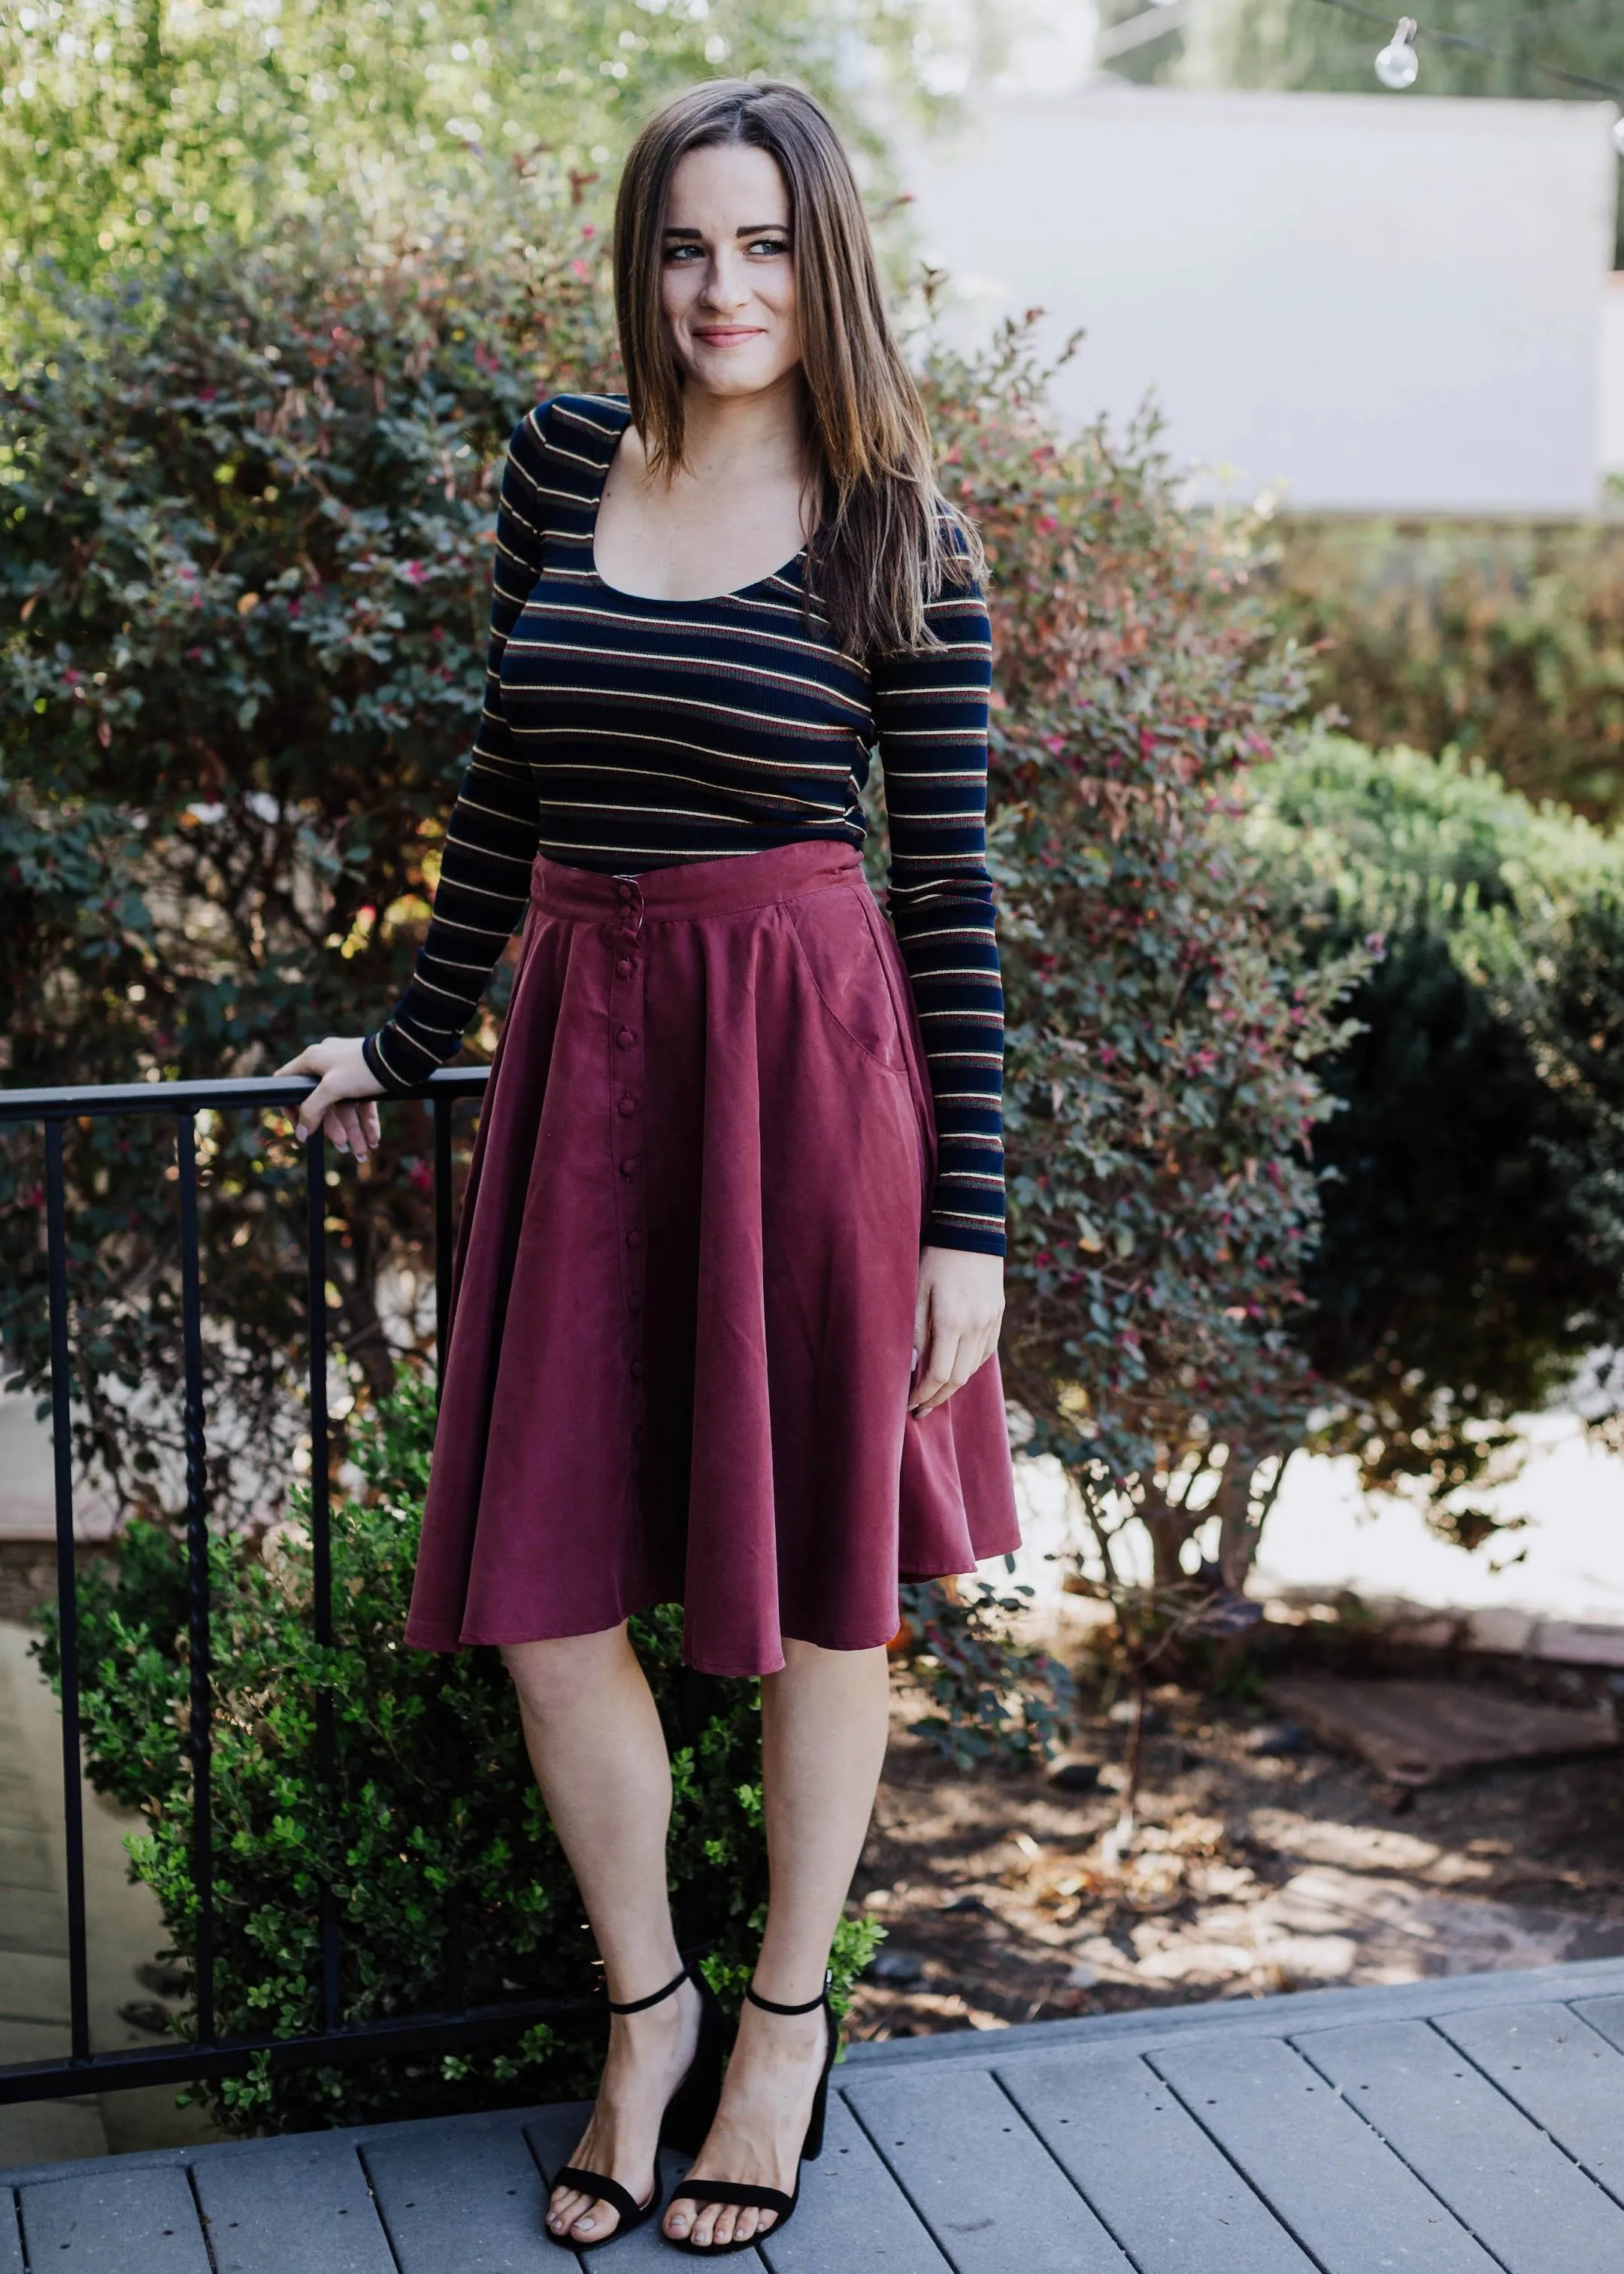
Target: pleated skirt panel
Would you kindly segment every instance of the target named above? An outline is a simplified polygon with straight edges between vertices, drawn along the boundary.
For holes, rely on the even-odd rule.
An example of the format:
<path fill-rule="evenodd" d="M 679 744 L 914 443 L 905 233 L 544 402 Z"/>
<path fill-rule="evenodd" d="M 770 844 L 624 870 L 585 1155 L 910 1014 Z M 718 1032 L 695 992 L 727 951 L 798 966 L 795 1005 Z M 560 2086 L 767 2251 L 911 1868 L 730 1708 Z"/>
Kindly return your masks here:
<path fill-rule="evenodd" d="M 935 1165 L 930 1093 L 905 965 L 851 847 L 803 844 L 621 879 L 538 860 L 518 973 L 480 1122 L 458 1237 L 446 1376 L 407 1641 L 435 1651 L 598 1632 L 659 1602 L 683 1605 L 685 1657 L 701 1671 L 742 1676 L 779 1668 L 785 1637 L 844 1650 L 883 1644 L 897 1629 L 898 1579 L 961 1574 L 1019 1539 L 997 1359 L 923 1420 L 907 1413 L 920 1239 Z"/>

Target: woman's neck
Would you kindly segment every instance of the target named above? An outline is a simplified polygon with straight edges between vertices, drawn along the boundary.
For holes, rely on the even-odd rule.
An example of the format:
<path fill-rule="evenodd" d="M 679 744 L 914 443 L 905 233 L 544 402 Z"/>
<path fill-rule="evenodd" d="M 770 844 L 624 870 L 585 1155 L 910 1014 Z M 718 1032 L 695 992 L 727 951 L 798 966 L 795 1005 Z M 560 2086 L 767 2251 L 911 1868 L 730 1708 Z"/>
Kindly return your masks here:
<path fill-rule="evenodd" d="M 801 376 L 798 366 L 770 388 L 746 395 L 721 395 L 688 385 L 684 390 L 683 468 L 689 478 L 708 486 L 714 482 L 728 482 L 742 472 L 759 481 L 763 475 L 801 478 L 805 463 Z"/>

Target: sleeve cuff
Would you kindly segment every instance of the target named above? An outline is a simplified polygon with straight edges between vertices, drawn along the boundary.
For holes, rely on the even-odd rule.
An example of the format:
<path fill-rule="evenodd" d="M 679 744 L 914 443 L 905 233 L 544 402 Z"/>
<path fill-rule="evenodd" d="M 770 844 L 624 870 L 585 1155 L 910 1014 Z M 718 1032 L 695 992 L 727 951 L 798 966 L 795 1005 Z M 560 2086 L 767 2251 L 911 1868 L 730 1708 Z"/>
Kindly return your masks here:
<path fill-rule="evenodd" d="M 944 1224 L 933 1218 L 928 1221 L 921 1239 L 921 1246 L 944 1248 L 964 1252 L 979 1253 L 1004 1258 L 1007 1252 L 1006 1235 L 1003 1225 L 989 1221 L 985 1226 L 970 1227 L 961 1223 Z"/>
<path fill-rule="evenodd" d="M 395 1074 L 384 1059 L 378 1046 L 380 1030 L 363 1036 L 362 1043 L 363 1055 L 368 1069 L 388 1095 L 404 1095 L 417 1085 Z"/>

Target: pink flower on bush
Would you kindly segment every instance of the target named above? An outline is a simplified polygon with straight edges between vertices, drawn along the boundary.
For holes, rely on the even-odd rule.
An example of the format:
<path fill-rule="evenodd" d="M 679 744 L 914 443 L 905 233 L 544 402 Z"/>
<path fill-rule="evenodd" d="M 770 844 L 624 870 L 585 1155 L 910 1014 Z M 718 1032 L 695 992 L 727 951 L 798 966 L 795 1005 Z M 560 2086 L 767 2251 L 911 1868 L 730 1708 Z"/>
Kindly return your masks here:
<path fill-rule="evenodd" d="M 408 560 L 401 564 L 401 573 L 407 582 L 415 587 L 422 585 L 427 579 L 427 569 L 420 561 Z"/>

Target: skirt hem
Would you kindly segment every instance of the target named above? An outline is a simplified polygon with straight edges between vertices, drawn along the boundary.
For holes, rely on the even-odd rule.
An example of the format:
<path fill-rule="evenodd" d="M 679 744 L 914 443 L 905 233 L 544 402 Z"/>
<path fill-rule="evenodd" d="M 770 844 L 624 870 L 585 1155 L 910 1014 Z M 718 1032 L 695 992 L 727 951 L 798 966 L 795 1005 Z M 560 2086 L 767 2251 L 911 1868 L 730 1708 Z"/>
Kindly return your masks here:
<path fill-rule="evenodd" d="M 454 1654 L 465 1648 L 517 1646 L 533 1642 L 581 1638 L 586 1635 L 613 1631 L 628 1617 L 641 1616 L 670 1602 L 681 1608 L 680 1600 L 656 1596 L 634 1606 L 605 1627 L 573 1628 L 552 1633 L 463 1633 L 451 1639 L 432 1638 L 408 1629 L 403 1638 L 406 1646 L 437 1654 Z M 692 1657 L 685 1646 L 681 1662 L 693 1671 L 717 1678 L 751 1679 L 783 1670 L 784 1660 L 772 1666 L 711 1663 L 711 1653 Z M 804 1641 L 813 1646 L 844 1653 L 883 1647 L 891 1642 L 900 1623 L 900 1610 L 885 1633 L 869 1641 L 832 1643 L 783 1630 L 781 1639 Z M 971 1576 L 976 1568 L 974 1562 L 944 1570 L 899 1573 L 898 1585 L 923 1584 L 937 1579 Z M 995 1548 L 989 1553 L 994 1556 L 1008 1551 Z"/>

